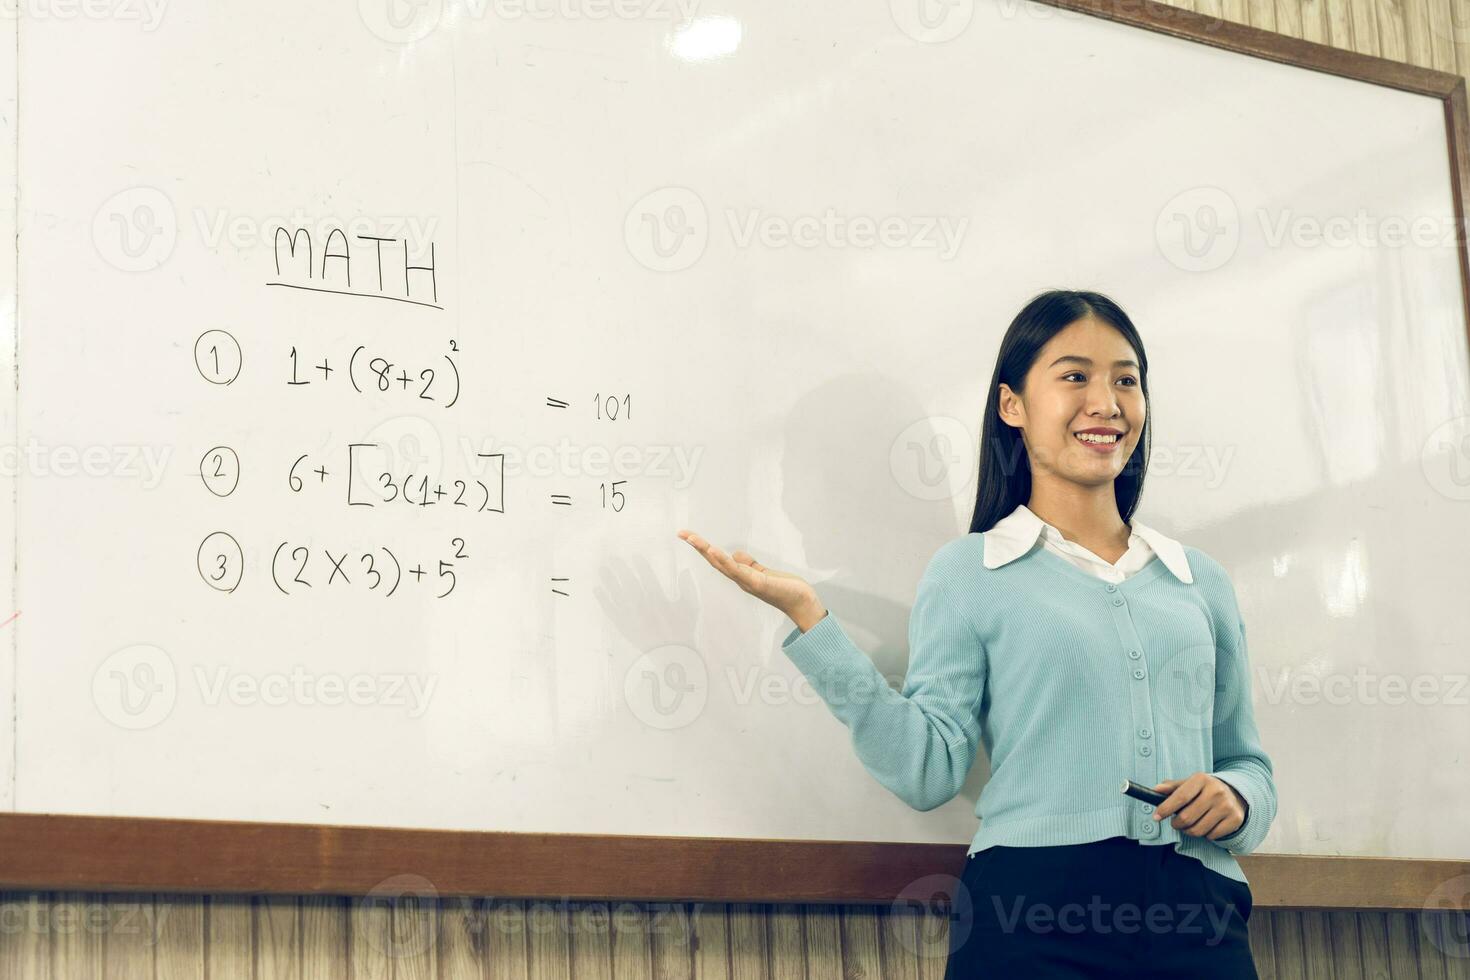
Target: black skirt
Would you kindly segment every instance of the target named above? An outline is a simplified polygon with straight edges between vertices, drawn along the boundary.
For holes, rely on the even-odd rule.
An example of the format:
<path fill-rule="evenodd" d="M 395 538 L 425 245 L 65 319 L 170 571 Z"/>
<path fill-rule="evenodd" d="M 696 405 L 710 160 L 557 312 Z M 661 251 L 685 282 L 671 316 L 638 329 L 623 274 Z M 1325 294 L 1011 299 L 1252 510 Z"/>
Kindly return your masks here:
<path fill-rule="evenodd" d="M 1253 901 L 1249 885 L 1209 869 L 1196 859 L 1178 853 L 1172 844 L 1150 845 L 1118 836 L 1086 844 L 1035 847 L 993 846 L 969 856 L 952 904 L 946 980 L 977 978 L 1171 978 L 1255 980 L 1257 974 L 1250 948 L 1247 927 Z"/>

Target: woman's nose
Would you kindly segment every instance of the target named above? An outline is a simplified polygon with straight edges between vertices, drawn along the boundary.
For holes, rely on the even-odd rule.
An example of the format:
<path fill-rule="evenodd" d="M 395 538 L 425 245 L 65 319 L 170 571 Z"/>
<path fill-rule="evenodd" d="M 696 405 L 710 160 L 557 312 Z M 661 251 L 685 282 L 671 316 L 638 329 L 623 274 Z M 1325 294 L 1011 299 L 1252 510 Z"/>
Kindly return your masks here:
<path fill-rule="evenodd" d="M 1095 410 L 1104 413 L 1108 418 L 1120 413 L 1117 398 L 1111 387 L 1103 387 L 1093 387 L 1089 392 L 1087 406 L 1088 412 L 1091 413 Z"/>

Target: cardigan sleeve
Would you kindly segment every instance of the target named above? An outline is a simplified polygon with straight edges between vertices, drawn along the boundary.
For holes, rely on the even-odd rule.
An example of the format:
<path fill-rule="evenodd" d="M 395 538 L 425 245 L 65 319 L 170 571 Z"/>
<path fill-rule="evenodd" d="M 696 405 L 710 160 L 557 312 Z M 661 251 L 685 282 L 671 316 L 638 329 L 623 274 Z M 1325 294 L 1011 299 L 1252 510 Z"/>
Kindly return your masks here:
<path fill-rule="evenodd" d="M 831 611 L 804 633 L 797 627 L 782 642 L 782 650 L 805 675 L 836 718 L 850 729 L 853 748 L 870 775 L 916 810 L 931 810 L 955 797 L 972 767 L 980 739 L 977 711 L 986 676 L 985 650 L 973 628 L 956 606 L 932 562 L 920 582 L 909 620 L 909 664 L 901 690 L 895 690 L 866 655 L 853 643 Z"/>
<path fill-rule="evenodd" d="M 1262 747 L 1254 716 L 1245 625 L 1236 607 L 1233 618 L 1235 634 L 1217 645 L 1215 713 L 1212 731 L 1214 775 L 1238 791 L 1247 803 L 1245 823 L 1232 834 L 1216 839 L 1215 843 L 1236 855 L 1246 855 L 1256 849 L 1266 836 L 1277 811 L 1277 789 L 1274 781 L 1272 761 Z"/>

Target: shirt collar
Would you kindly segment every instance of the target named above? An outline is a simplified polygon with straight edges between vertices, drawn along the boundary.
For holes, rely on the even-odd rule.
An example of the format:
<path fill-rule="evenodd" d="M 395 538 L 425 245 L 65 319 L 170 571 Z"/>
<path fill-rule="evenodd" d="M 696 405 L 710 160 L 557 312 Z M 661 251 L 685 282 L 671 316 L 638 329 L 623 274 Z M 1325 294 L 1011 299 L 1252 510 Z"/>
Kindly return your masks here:
<path fill-rule="evenodd" d="M 1048 524 L 1022 503 L 985 533 L 984 566 L 990 569 L 1000 567 L 1030 551 Z M 1181 543 L 1135 520 L 1131 522 L 1132 530 L 1149 545 L 1169 570 L 1183 583 L 1192 585 L 1193 579 L 1185 551 Z"/>

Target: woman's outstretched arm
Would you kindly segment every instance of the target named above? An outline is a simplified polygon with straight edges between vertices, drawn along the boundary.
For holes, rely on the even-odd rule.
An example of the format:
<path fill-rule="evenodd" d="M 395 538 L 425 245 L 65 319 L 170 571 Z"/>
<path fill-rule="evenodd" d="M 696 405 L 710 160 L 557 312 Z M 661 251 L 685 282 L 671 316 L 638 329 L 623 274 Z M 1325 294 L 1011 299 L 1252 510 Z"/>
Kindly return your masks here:
<path fill-rule="evenodd" d="M 679 534 L 715 566 L 748 592 L 786 612 L 797 626 L 783 641 L 782 650 L 805 675 L 833 714 L 849 728 L 856 754 L 872 776 L 915 809 L 930 810 L 956 796 L 972 766 L 980 740 L 978 709 L 986 677 L 985 649 L 972 626 L 958 610 L 944 584 L 943 552 L 932 558 L 919 583 L 909 622 L 909 665 L 900 691 L 892 688 L 867 655 L 853 643 L 835 617 L 824 608 L 811 586 L 797 576 L 767 568 L 742 551 L 729 556 L 690 531 Z"/>

